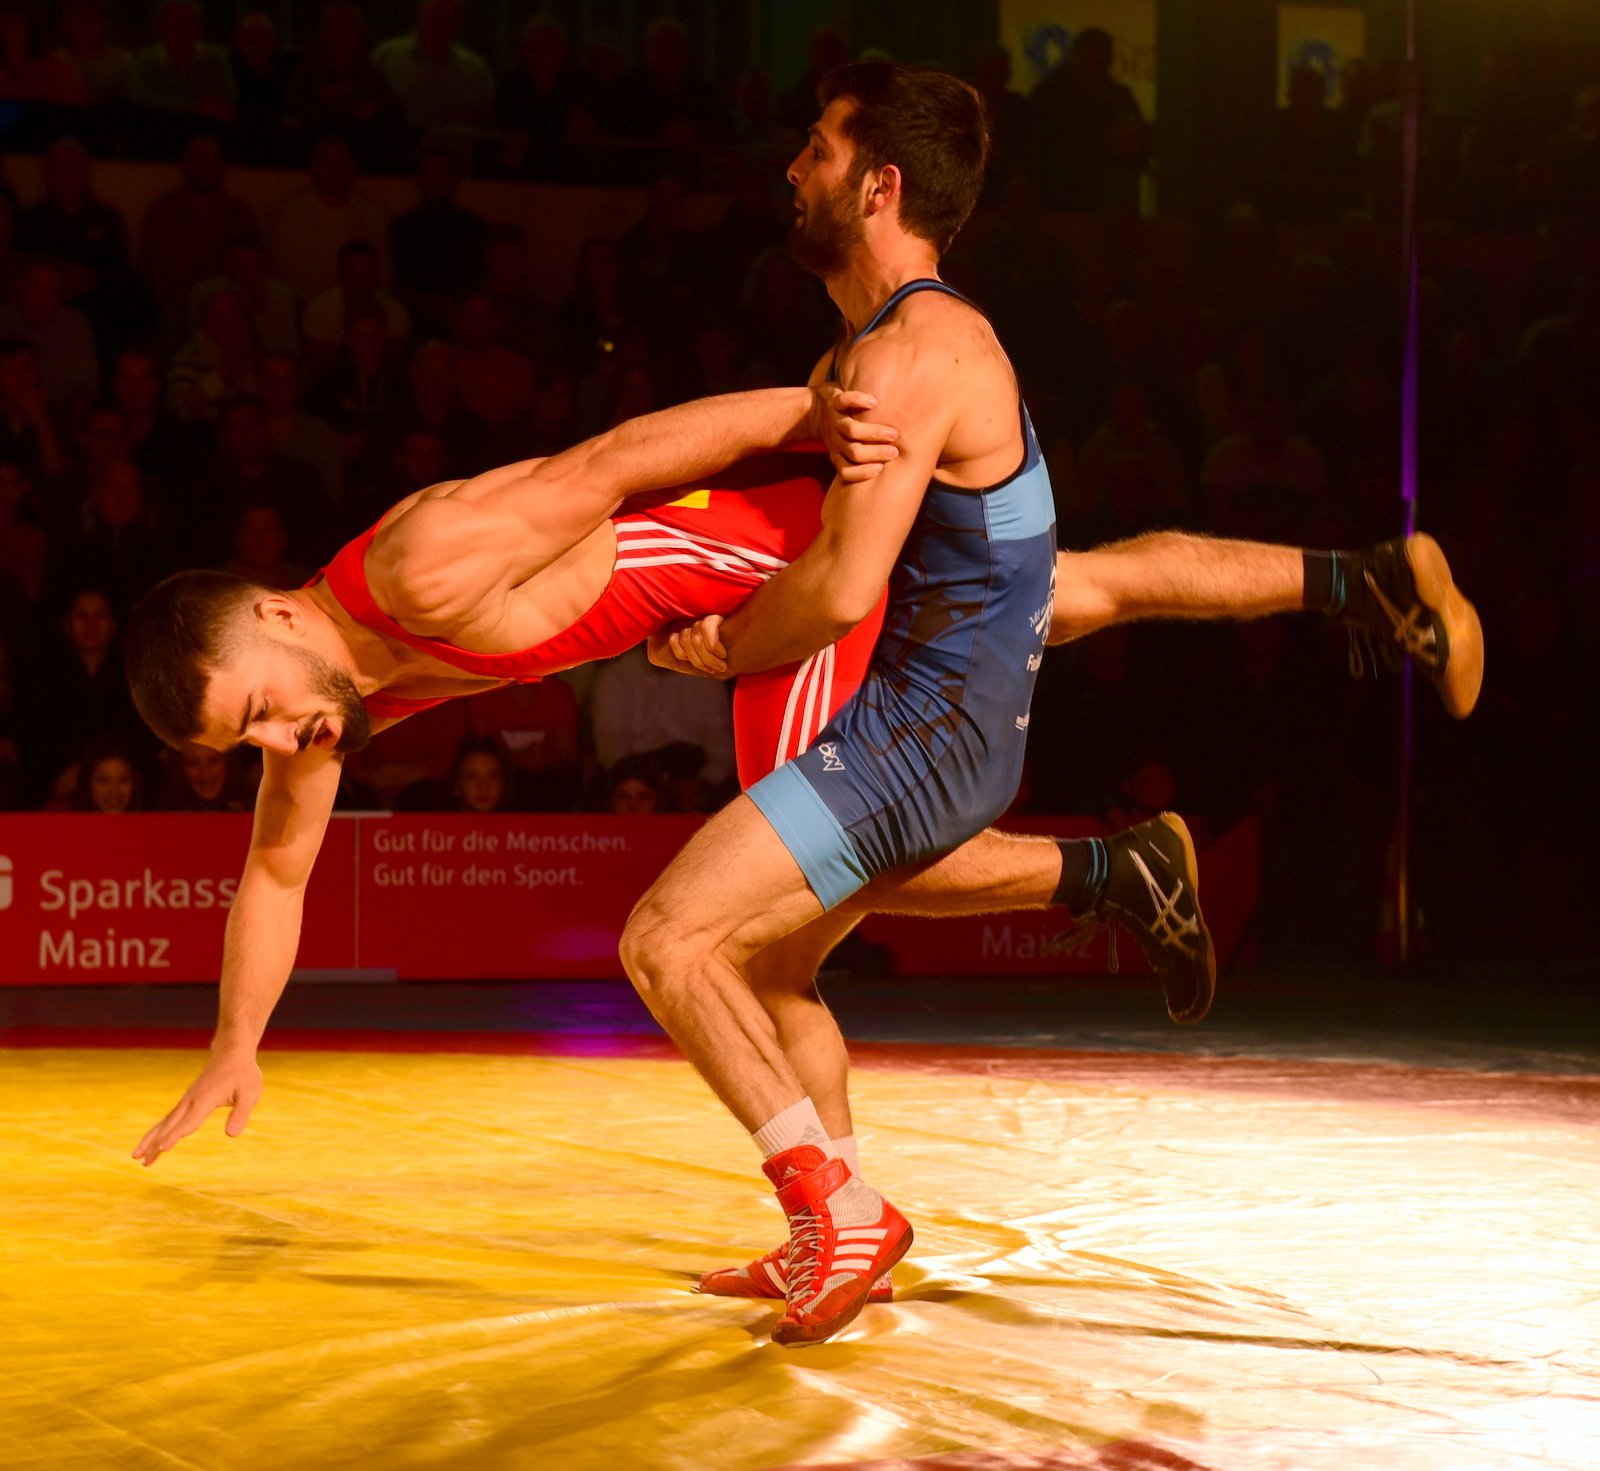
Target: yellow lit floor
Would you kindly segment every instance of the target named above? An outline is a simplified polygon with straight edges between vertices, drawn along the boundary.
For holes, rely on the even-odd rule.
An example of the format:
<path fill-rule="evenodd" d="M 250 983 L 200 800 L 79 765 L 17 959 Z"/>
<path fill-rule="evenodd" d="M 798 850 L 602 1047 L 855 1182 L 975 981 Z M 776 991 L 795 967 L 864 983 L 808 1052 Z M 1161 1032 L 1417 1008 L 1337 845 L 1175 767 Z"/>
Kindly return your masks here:
<path fill-rule="evenodd" d="M 243 1138 L 225 1140 L 219 1119 L 149 1172 L 126 1155 L 192 1076 L 193 1052 L 27 1048 L 0 1055 L 0 1466 L 48 1471 L 298 1471 L 302 1468 L 683 1468 L 737 1471 L 857 1462 L 1146 1471 L 1461 1471 L 1600 1467 L 1600 1149 L 1594 1081 L 1301 1064 L 1247 1067 L 1174 1059 L 871 1052 L 855 1077 L 866 1175 L 897 1200 L 919 1232 L 894 1308 L 869 1308 L 843 1342 L 798 1352 L 769 1345 L 769 1308 L 690 1295 L 697 1273 L 773 1245 L 781 1228 L 749 1145 L 683 1063 L 664 1058 L 292 1052 L 268 1055 L 268 1093 Z"/>

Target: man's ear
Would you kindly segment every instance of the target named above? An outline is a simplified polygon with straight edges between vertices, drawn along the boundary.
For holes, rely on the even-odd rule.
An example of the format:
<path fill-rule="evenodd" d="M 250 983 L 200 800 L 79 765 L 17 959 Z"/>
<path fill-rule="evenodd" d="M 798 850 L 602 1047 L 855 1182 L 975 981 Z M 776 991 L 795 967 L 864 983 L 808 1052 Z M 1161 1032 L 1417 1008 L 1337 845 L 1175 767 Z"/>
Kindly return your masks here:
<path fill-rule="evenodd" d="M 887 164 L 874 175 L 868 175 L 869 192 L 864 204 L 864 213 L 869 216 L 889 207 L 900 200 L 902 189 L 902 177 L 897 165 Z"/>
<path fill-rule="evenodd" d="M 299 604 L 295 599 L 279 593 L 272 593 L 260 599 L 254 606 L 254 612 L 258 622 L 268 630 L 295 635 L 302 633 L 305 627 L 305 617 Z"/>

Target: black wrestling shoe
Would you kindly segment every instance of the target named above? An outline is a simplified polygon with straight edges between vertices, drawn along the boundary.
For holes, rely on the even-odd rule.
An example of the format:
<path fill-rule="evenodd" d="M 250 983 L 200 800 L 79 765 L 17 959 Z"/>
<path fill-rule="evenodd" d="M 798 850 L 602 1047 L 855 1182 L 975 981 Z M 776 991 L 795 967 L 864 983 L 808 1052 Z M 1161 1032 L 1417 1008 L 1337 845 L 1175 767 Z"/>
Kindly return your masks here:
<path fill-rule="evenodd" d="M 1398 670 L 1408 655 L 1438 691 L 1449 714 L 1464 719 L 1477 703 L 1483 677 L 1484 647 L 1481 623 L 1472 603 L 1456 587 L 1442 549 L 1431 536 L 1420 534 L 1386 541 L 1351 559 L 1361 585 L 1349 589 L 1342 619 L 1351 629 L 1351 671 L 1359 679 L 1367 665 L 1360 646 L 1364 639 L 1370 655 L 1375 645 L 1390 668 Z"/>
<path fill-rule="evenodd" d="M 1206 1015 L 1214 999 L 1216 971 L 1215 954 L 1198 899 L 1198 873 L 1194 845 L 1185 823 L 1174 813 L 1165 813 L 1105 840 L 1111 868 L 1098 909 L 1104 919 L 1120 923 L 1133 936 L 1165 986 L 1168 1014 L 1179 1023 L 1196 1023 Z"/>

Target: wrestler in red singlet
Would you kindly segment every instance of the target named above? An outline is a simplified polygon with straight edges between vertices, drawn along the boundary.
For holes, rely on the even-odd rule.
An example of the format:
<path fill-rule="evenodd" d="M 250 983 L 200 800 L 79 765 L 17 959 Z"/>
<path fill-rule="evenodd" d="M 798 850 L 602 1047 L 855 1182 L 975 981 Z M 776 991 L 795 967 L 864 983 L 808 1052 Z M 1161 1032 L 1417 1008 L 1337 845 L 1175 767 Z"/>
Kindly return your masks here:
<path fill-rule="evenodd" d="M 586 662 L 617 656 L 653 634 L 709 614 L 730 614 L 762 583 L 804 550 L 818 534 L 823 497 L 834 470 L 818 446 L 804 445 L 747 458 L 688 494 L 663 493 L 643 509 L 638 497 L 613 518 L 618 551 L 610 580 L 593 606 L 566 630 L 535 647 L 511 653 L 481 654 L 408 632 L 377 605 L 367 585 L 364 562 L 378 525 L 349 542 L 318 575 L 354 621 L 467 673 L 512 682 L 531 682 Z M 881 600 L 875 611 L 844 639 L 805 661 L 738 679 L 732 701 L 740 785 L 748 786 L 803 751 L 862 682 L 885 610 Z M 441 699 L 404 700 L 378 692 L 364 702 L 373 719 L 395 720 L 445 702 Z"/>

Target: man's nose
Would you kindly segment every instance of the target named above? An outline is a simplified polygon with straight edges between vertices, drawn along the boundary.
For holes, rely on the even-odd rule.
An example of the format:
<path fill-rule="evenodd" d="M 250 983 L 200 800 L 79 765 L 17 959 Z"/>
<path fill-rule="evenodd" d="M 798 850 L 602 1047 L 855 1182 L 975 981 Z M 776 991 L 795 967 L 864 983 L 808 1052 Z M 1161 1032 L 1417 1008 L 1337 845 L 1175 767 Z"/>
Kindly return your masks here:
<path fill-rule="evenodd" d="M 262 749 L 285 754 L 295 754 L 299 749 L 297 725 L 289 720 L 258 723 L 251 729 L 249 741 Z"/>

